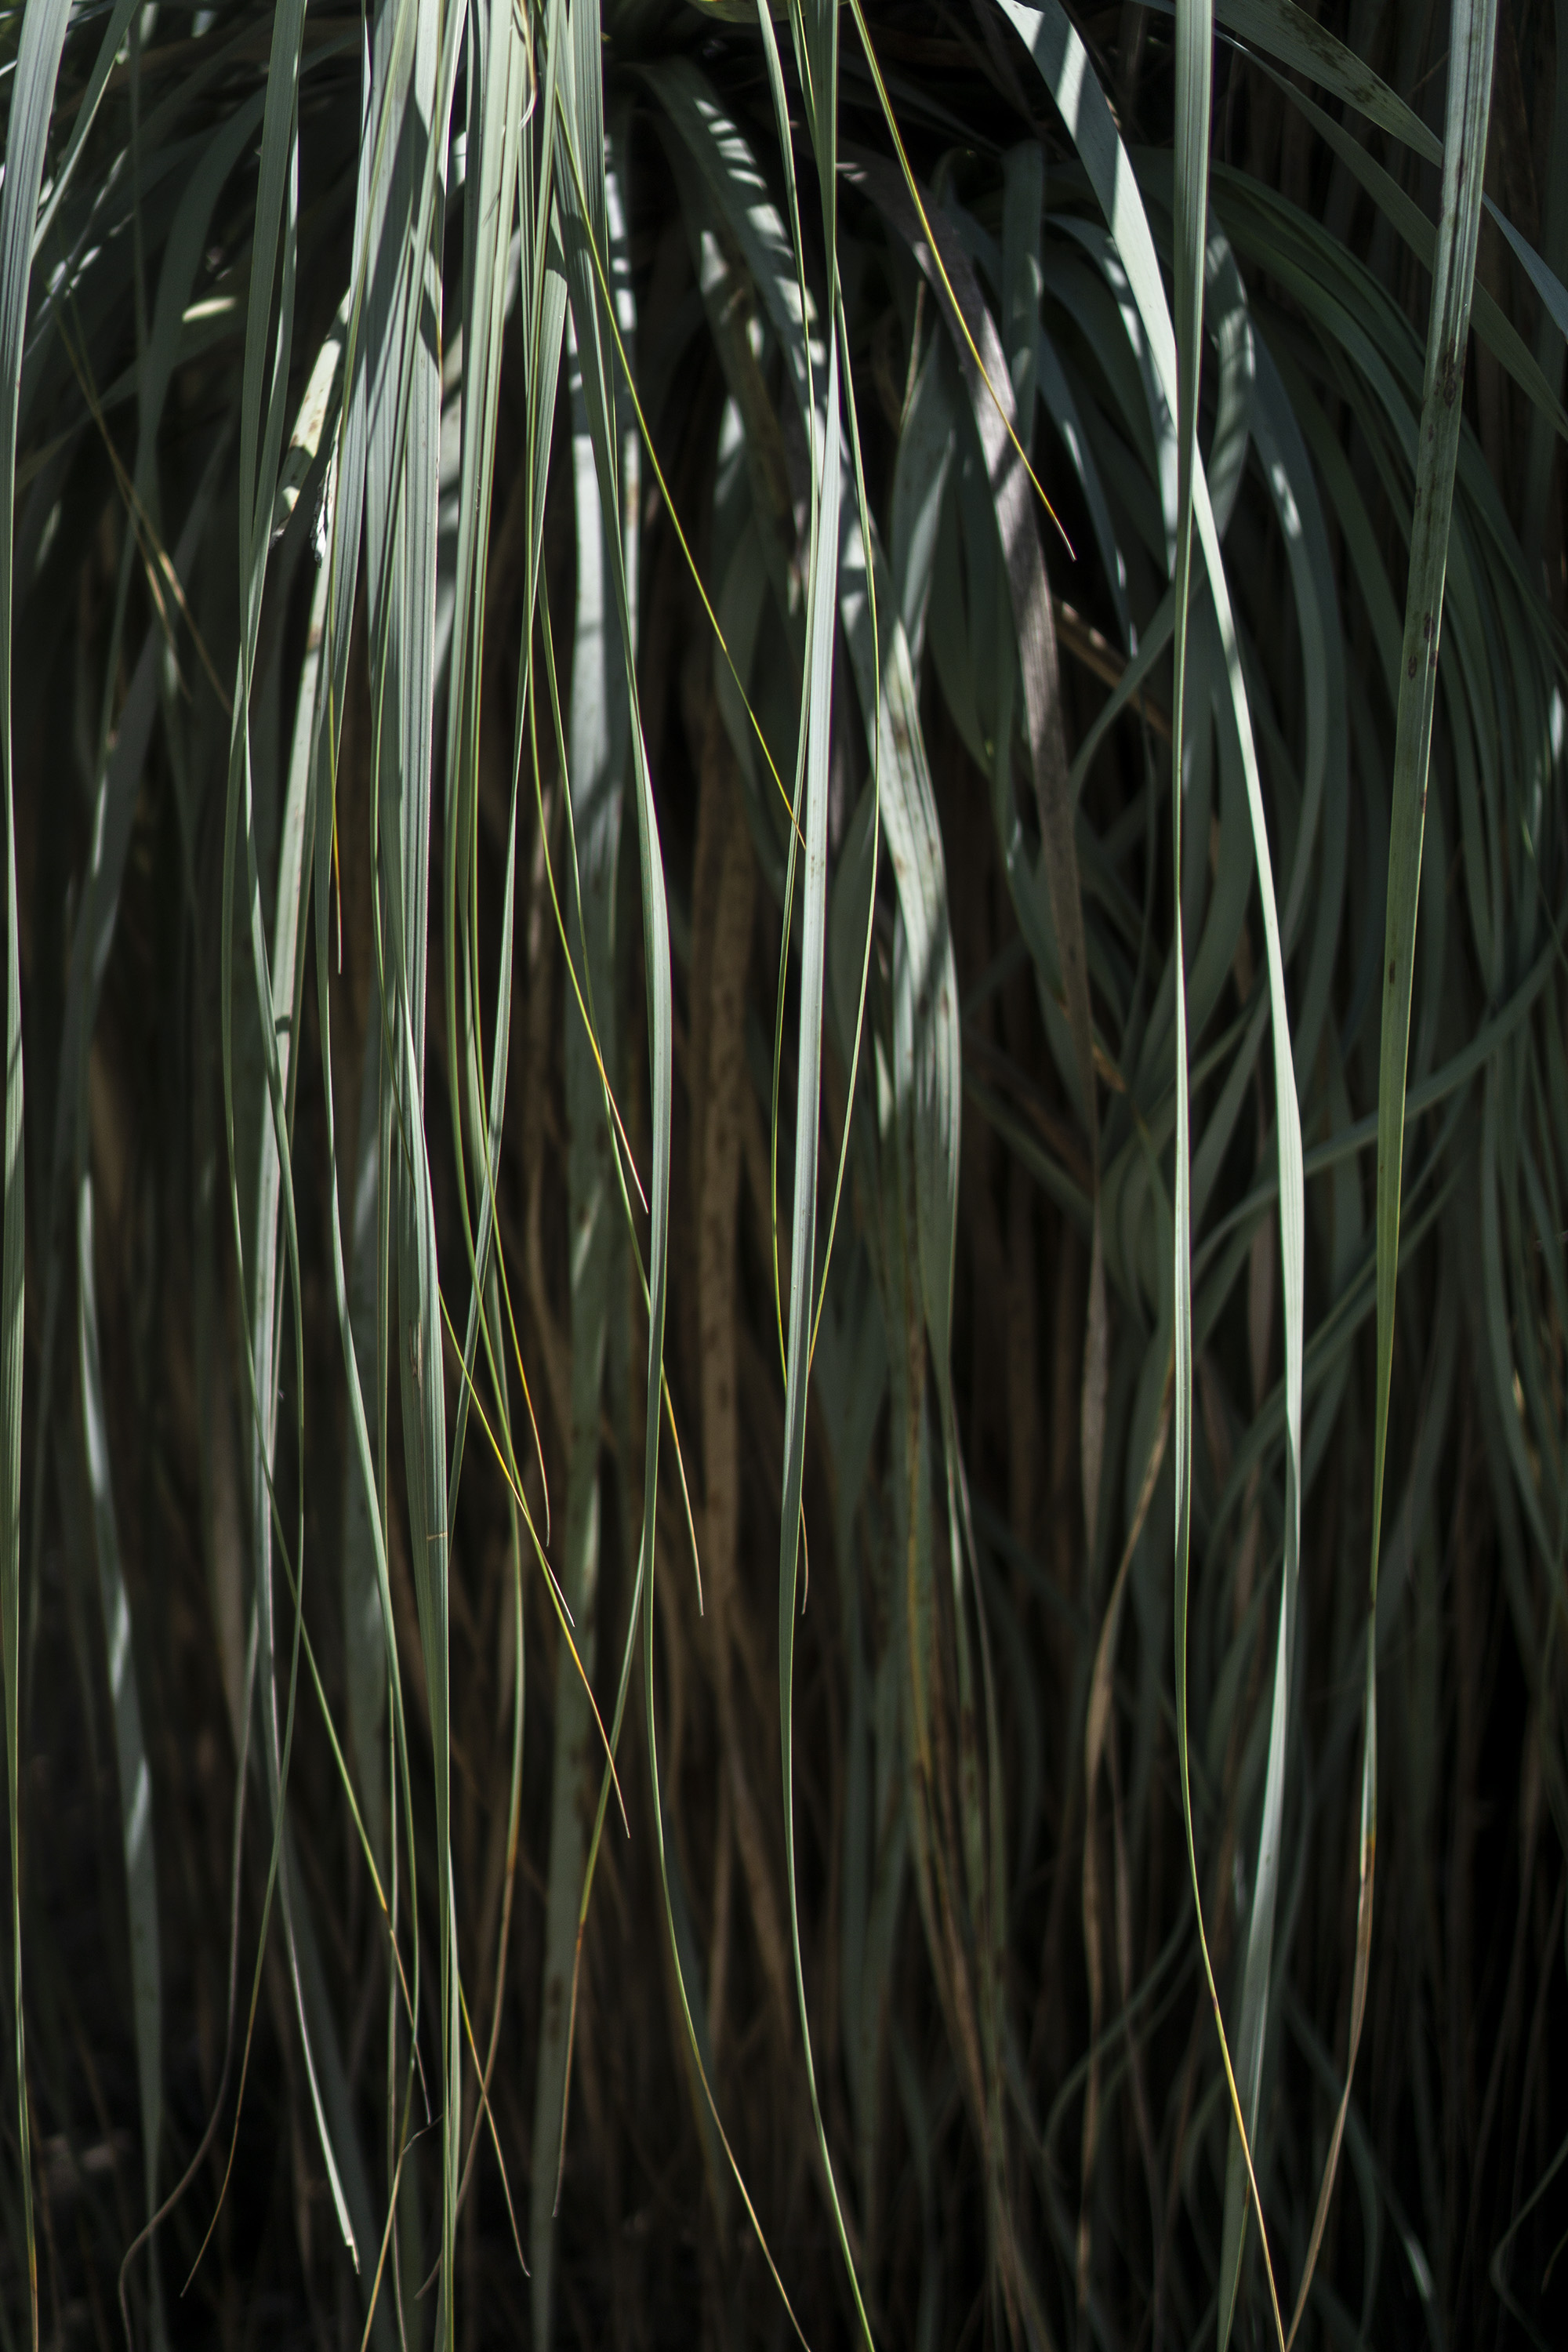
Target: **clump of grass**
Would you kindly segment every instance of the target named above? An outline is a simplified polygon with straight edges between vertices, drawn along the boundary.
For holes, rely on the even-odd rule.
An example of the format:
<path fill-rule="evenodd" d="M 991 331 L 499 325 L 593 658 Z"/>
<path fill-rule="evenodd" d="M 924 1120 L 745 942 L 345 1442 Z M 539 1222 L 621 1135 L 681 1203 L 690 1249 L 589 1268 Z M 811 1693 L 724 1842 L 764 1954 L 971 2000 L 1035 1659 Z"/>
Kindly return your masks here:
<path fill-rule="evenodd" d="M 0 1315 L 0 1611 L 6 1707 L 13 2060 L 0 2158 L 0 2342 L 767 2341 L 1068 2344 L 1552 2341 L 1563 2296 L 1564 1323 L 1563 368 L 1568 61 L 1549 15 L 1481 0 L 1384 16 L 1248 0 L 1118 12 L 644 1 L 176 11 L 29 0 L 5 26 L 0 263 L 9 1057 Z"/>

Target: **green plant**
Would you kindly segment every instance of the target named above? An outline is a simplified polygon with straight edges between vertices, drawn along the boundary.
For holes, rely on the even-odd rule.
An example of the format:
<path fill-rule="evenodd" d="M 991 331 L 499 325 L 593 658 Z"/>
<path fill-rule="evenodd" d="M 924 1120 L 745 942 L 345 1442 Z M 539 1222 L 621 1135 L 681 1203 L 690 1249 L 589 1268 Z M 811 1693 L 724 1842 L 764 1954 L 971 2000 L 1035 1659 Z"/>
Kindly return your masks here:
<path fill-rule="evenodd" d="M 0 1488 L 15 2019 L 0 2340 L 772 2340 L 912 2342 L 1469 2341 L 1484 2325 L 1551 2340 L 1563 2148 L 1564 1327 L 1563 343 L 1568 320 L 1568 53 L 1561 13 L 1479 0 L 1313 19 L 1286 0 L 1184 0 L 1071 23 L 1060 5 L 510 0 L 370 12 L 28 2 L 4 24 L 0 286 L 9 960 Z"/>

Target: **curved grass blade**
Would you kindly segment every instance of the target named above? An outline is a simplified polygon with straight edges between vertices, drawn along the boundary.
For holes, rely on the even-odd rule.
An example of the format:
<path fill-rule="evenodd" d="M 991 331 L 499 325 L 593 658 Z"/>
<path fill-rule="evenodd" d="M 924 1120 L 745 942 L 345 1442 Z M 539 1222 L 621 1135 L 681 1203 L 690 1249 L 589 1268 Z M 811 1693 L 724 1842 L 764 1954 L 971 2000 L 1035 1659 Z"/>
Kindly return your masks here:
<path fill-rule="evenodd" d="M 28 0 L 22 21 L 10 99 L 4 177 L 0 189 L 0 754 L 3 758 L 6 837 L 6 989 L 3 1208 L 0 1212 L 0 1648 L 3 1652 L 11 1893 L 13 2022 L 17 2139 L 30 2334 L 35 2351 L 39 2338 L 23 1994 L 20 1811 L 20 1469 L 26 1249 L 24 1108 L 11 669 L 15 606 L 13 566 L 17 412 L 35 225 L 54 93 L 69 14 L 68 0 Z"/>
<path fill-rule="evenodd" d="M 1392 800 L 1379 1072 L 1376 1206 L 1377 1350 L 1356 1950 L 1345 2086 L 1334 2128 L 1292 2330 L 1299 2326 L 1322 2233 L 1348 2107 L 1366 2001 L 1376 1839 L 1376 1609 L 1399 1258 L 1408 1045 L 1426 806 L 1451 514 L 1463 417 L 1461 389 L 1477 250 L 1495 42 L 1496 0 L 1454 0 L 1439 215 L 1417 451 L 1414 515 L 1399 685 Z"/>
<path fill-rule="evenodd" d="M 827 841 L 832 662 L 837 582 L 841 464 L 837 338 L 829 346 L 823 408 L 812 419 L 814 508 L 806 606 L 807 664 L 803 691 L 804 769 L 801 819 L 805 832 L 794 1180 L 779 1576 L 780 1708 L 787 1894 L 793 1956 L 813 2109 L 840 2243 L 863 2337 L 870 2345 L 870 2332 L 842 2218 L 820 2105 L 804 1985 L 795 1846 L 793 1770 L 794 1655 L 802 1528 L 806 1403 L 815 1308 L 818 1139 L 827 895 Z"/>
<path fill-rule="evenodd" d="M 1172 1394 L 1169 1373 L 1174 1360 L 1170 1359 L 1154 1438 L 1148 1454 L 1121 1558 L 1110 1592 L 1094 1655 L 1085 1719 L 1083 1753 L 1086 1812 L 1082 1884 L 1082 1917 L 1090 2001 L 1089 2066 L 1083 2117 L 1080 2208 L 1078 2250 L 1078 2301 L 1082 2312 L 1089 2300 L 1090 2212 L 1099 2124 L 1100 2060 L 1103 2018 L 1103 1898 L 1100 1885 L 1100 1839 L 1097 1818 L 1100 1774 L 1109 1736 L 1117 1644 L 1129 1576 L 1152 1500 L 1169 1438 Z"/>
<path fill-rule="evenodd" d="M 272 1524 L 278 1517 L 275 1487 L 282 1333 L 278 1229 L 282 1223 L 298 1310 L 298 1237 L 294 1230 L 292 1139 L 305 982 L 305 950 L 317 815 L 317 761 L 321 714 L 321 660 L 330 577 L 319 570 L 310 610 L 277 846 L 276 912 L 269 956 L 253 919 L 258 906 L 253 824 L 248 841 L 253 968 L 273 1049 L 264 1055 L 268 1104 L 259 1117 L 254 1194 L 255 1239 L 251 1321 L 258 1402 L 252 1467 L 267 1531 L 253 1522 L 258 1579 L 269 1578 Z M 331 2005 L 327 1996 L 308 1897 L 286 1816 L 278 1884 L 300 2013 L 307 2074 L 331 2182 L 341 2181 L 341 2201 L 351 2221 L 346 2239 L 358 2269 L 358 2244 L 374 2234 L 369 2195 Z M 303 1624 L 300 1580 L 304 1565 L 302 1533 L 297 1530 L 292 1559 L 279 1528 L 279 1553 L 296 1611 L 296 1643 L 303 1646 L 313 1680 L 316 1671 Z M 264 1658 L 272 1647 L 270 1592 L 258 1597 L 256 1614 Z M 279 1815 L 285 1815 L 287 1749 L 277 1790 L 268 1790 Z M 328 1718 L 330 1742 L 342 1770 L 336 1732 Z"/>
<path fill-rule="evenodd" d="M 84 1449 L 90 1494 L 107 1664 L 116 1738 L 122 1849 L 129 1911 L 131 1969 L 142 2116 L 145 2204 L 149 2221 L 158 2209 L 157 2168 L 162 2126 L 162 2052 L 158 1912 L 150 1774 L 143 1737 L 128 1599 L 121 1570 L 110 1468 L 99 1341 L 92 1181 L 84 1171 L 78 1192 L 78 1349 Z M 161 2273 L 154 2260 L 151 2273 L 152 2335 L 155 2346 L 165 2342 Z"/>
<path fill-rule="evenodd" d="M 606 592 L 606 573 L 617 554 L 609 547 L 574 337 L 569 371 L 578 553 L 567 787 L 572 798 L 576 879 L 573 943 L 598 1035 L 592 1040 L 574 996 L 564 1010 L 571 1234 L 572 1423 L 561 1576 L 584 1668 L 591 1675 L 599 1562 L 602 1396 L 616 1231 L 614 1130 L 605 1115 L 603 1072 L 616 1069 L 614 919 L 629 716 L 618 624 Z M 553 2219 L 563 2162 L 569 2029 L 578 1958 L 584 1853 L 584 1793 L 591 1787 L 594 1750 L 585 1696 L 563 1644 L 557 1667 L 542 2005 L 535 2096 L 531 2231 L 534 2324 L 540 2341 L 549 2339 L 553 2286 Z M 619 208 L 613 178 L 607 186 L 612 220 Z M 630 342 L 629 296 L 620 324 Z M 634 530 L 635 500 L 622 511 Z"/>
<path fill-rule="evenodd" d="M 495 0 L 489 16 L 478 5 L 470 15 L 469 112 L 478 128 L 470 138 L 466 183 L 462 439 L 447 724 L 444 932 L 447 1063 L 458 1078 L 451 1092 L 452 1133 L 458 1176 L 458 1194 L 472 1285 L 463 1360 L 470 1377 L 481 1328 L 497 1393 L 503 1375 L 482 1311 L 494 1231 L 496 1179 L 510 1035 L 517 787 L 514 770 L 491 1068 L 486 1105 L 479 1014 L 478 785 L 487 567 L 504 321 L 510 299 L 508 261 L 517 191 L 520 134 L 531 90 L 530 55 L 512 0 Z M 465 1389 L 459 1394 L 448 1481 L 447 1525 L 454 1521 L 467 1420 Z M 477 1160 L 478 1239 L 467 1167 L 466 1129 Z"/>

